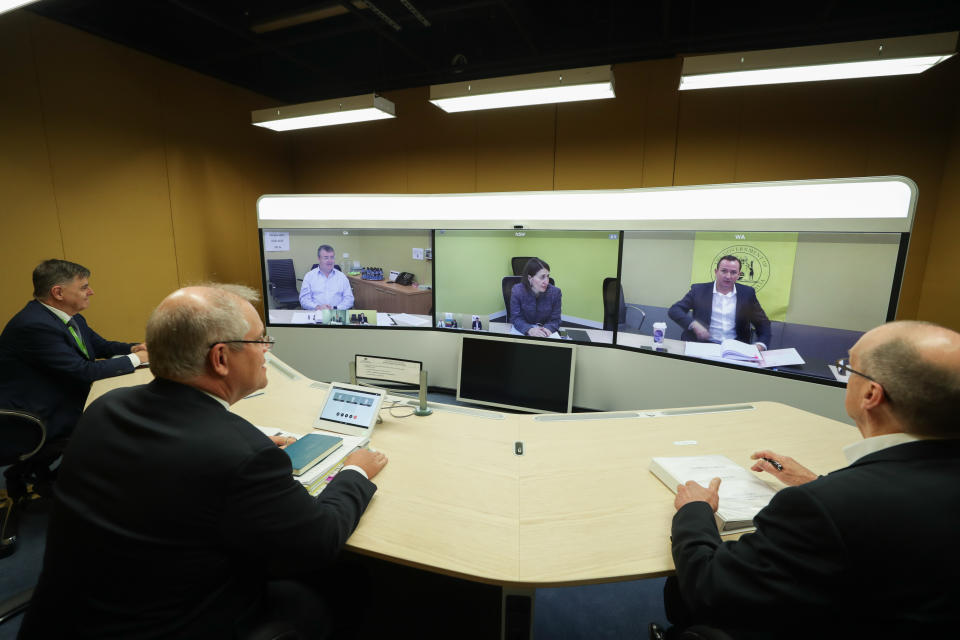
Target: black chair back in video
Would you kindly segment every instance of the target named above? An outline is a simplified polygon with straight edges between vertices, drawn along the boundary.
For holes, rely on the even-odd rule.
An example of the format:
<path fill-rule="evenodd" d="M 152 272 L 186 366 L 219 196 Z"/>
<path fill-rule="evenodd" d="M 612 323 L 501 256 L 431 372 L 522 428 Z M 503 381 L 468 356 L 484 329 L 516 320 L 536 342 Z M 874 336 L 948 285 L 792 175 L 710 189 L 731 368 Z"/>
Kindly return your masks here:
<path fill-rule="evenodd" d="M 0 433 L 3 437 L 0 441 L 0 466 L 6 466 L 25 461 L 40 451 L 46 440 L 45 426 L 39 418 L 27 412 L 9 409 L 0 409 Z M 8 476 L 8 486 L 6 491 L 0 495 L 0 544 L 0 558 L 10 555 L 15 551 L 17 540 L 18 507 L 20 502 L 26 498 L 21 491 L 13 489 Z"/>
<path fill-rule="evenodd" d="M 268 277 L 268 287 L 269 293 L 274 302 L 274 307 L 280 309 L 294 309 L 299 308 L 299 293 L 296 276 L 292 259 L 267 259 Z"/>
<path fill-rule="evenodd" d="M 502 278 L 502 292 L 506 313 L 506 322 L 510 323 L 512 320 L 510 316 L 510 305 L 511 291 L 514 286 L 522 281 L 522 276 L 506 276 Z"/>
<path fill-rule="evenodd" d="M 604 314 L 604 330 L 608 331 L 619 330 L 631 330 L 638 331 L 643 324 L 647 313 L 638 305 L 626 303 L 622 286 L 617 278 L 607 278 L 603 279 L 602 294 Z"/>

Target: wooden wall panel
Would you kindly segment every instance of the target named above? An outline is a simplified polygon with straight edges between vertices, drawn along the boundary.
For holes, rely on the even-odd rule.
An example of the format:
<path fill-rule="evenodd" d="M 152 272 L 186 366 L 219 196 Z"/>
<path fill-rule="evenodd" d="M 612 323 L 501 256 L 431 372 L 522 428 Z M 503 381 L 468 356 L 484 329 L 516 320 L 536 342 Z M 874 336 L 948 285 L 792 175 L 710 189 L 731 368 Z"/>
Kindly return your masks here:
<path fill-rule="evenodd" d="M 917 317 L 924 319 L 931 319 L 960 332 L 960 284 L 957 279 L 960 268 L 957 246 L 960 235 L 960 108 L 955 108 L 951 134 L 947 136 L 949 147 L 935 215 L 932 225 L 931 240 L 925 266 Z"/>
<path fill-rule="evenodd" d="M 96 296 L 86 316 L 106 336 L 141 338 L 147 315 L 162 297 L 185 282 L 215 279 L 260 285 L 260 273 L 255 204 L 259 194 L 293 191 L 292 158 L 289 142 L 249 125 L 249 111 L 274 104 L 267 99 L 20 10 L 0 17 L 0 69 L 4 98 L 0 103 L 0 187 L 4 187 L 3 228 L 4 283 L 8 285 L 2 323 L 23 305 L 30 293 L 30 271 L 43 258 L 60 257 L 90 266 Z"/>
<path fill-rule="evenodd" d="M 510 109 L 498 109 L 474 113 L 477 124 L 477 167 L 476 172 L 477 192 L 496 192 L 538 190 L 551 190 L 555 188 L 555 138 L 557 111 L 557 105 L 540 105 Z"/>
<path fill-rule="evenodd" d="M 3 201 L 0 211 L 2 230 L 0 234 L 0 253 L 3 267 L 0 271 L 0 289 L 4 294 L 0 299 L 0 326 L 32 297 L 31 271 L 41 261 L 48 258 L 63 258 L 63 253 L 56 201 L 51 186 L 51 174 L 38 85 L 30 32 L 30 21 L 22 11 L 0 17 L 0 84 L 5 95 L 0 101 L 0 191 Z"/>
<path fill-rule="evenodd" d="M 35 30 L 38 71 L 65 256 L 92 269 L 91 285 L 97 293 L 86 315 L 101 334 L 133 340 L 142 339 L 146 318 L 163 295 L 176 287 L 177 282 L 160 113 L 157 107 L 159 88 L 154 81 L 157 71 L 145 56 L 50 21 Z"/>

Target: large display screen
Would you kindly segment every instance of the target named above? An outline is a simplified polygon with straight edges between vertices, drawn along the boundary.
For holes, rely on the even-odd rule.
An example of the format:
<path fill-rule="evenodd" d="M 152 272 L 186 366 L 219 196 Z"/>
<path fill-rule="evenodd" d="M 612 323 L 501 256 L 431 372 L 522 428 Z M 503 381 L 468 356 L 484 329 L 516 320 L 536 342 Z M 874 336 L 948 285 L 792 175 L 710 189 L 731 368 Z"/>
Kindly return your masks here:
<path fill-rule="evenodd" d="M 565 413 L 571 410 L 575 364 L 575 346 L 559 343 L 537 342 L 503 338 L 463 336 L 462 340 L 458 376 L 457 399 L 482 404 L 541 412 L 554 412 Z"/>
<path fill-rule="evenodd" d="M 265 300 L 269 324 L 371 327 L 431 327 L 433 305 L 432 230 L 263 229 L 261 237 Z"/>
<path fill-rule="evenodd" d="M 627 231 L 624 235 L 621 278 L 624 307 L 642 310 L 642 322 L 623 322 L 618 328 L 617 344 L 656 350 L 735 363 L 720 345 L 725 337 L 749 344 L 761 343 L 760 361 L 739 363 L 831 379 L 837 378 L 830 364 L 846 353 L 864 332 L 893 318 L 900 279 L 899 269 L 906 247 L 905 237 L 897 233 Z M 663 333 L 664 342 L 653 342 L 654 333 Z"/>
<path fill-rule="evenodd" d="M 436 326 L 440 328 L 473 330 L 507 335 L 571 340 L 588 343 L 612 344 L 614 331 L 604 327 L 603 280 L 617 276 L 620 239 L 620 232 L 595 231 L 499 230 L 437 230 L 435 235 L 436 257 Z"/>

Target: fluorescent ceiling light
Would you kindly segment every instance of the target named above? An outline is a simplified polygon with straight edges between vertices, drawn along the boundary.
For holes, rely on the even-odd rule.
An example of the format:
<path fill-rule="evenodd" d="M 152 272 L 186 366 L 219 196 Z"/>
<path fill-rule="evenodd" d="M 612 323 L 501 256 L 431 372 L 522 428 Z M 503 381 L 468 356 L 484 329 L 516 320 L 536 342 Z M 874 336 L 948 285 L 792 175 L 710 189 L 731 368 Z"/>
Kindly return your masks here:
<path fill-rule="evenodd" d="M 447 194 L 264 195 L 258 201 L 259 220 L 345 221 L 410 222 L 427 223 L 454 219 L 509 222 L 520 220 L 530 223 L 564 220 L 582 222 L 586 219 L 614 222 L 700 220 L 834 220 L 869 219 L 908 220 L 914 195 L 913 184 L 902 178 L 847 179 L 617 190 Z"/>
<path fill-rule="evenodd" d="M 803 82 L 912 74 L 920 73 L 954 55 L 958 32 L 950 32 L 928 35 L 771 50 L 689 57 L 684 58 L 679 90 Z"/>
<path fill-rule="evenodd" d="M 611 66 L 594 67 L 527 74 L 430 86 L 430 102 L 447 112 L 458 112 L 588 100 L 615 98 Z"/>
<path fill-rule="evenodd" d="M 285 131 L 391 118 L 395 118 L 395 105 L 390 101 L 372 93 L 352 97 L 313 102 L 255 111 L 251 113 L 252 124 L 278 131 Z"/>
<path fill-rule="evenodd" d="M 25 5 L 30 4 L 38 0 L 0 0 L 0 14 L 16 9 Z"/>

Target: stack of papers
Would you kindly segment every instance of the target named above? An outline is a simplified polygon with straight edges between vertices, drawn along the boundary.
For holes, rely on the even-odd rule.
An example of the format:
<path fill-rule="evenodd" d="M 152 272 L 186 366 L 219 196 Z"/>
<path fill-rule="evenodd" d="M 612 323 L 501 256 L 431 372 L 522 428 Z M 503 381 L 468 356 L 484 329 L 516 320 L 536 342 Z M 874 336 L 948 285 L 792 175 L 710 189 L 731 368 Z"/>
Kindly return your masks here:
<path fill-rule="evenodd" d="M 355 450 L 367 444 L 368 439 L 361 436 L 352 436 L 333 433 L 314 429 L 312 433 L 324 434 L 337 437 L 342 439 L 343 443 L 342 447 L 337 448 L 307 471 L 294 478 L 303 485 L 311 495 L 316 496 L 322 491 L 339 470 L 344 459 Z M 258 426 L 261 431 L 269 436 L 282 436 L 300 438 L 300 435 L 290 432 L 273 428 Z"/>
<path fill-rule="evenodd" d="M 720 361 L 731 361 L 755 367 L 768 368 L 806 364 L 795 348 L 759 351 L 756 346 L 733 340 L 725 340 L 722 344 L 710 343 L 686 342 L 684 354 L 689 356 Z"/>

